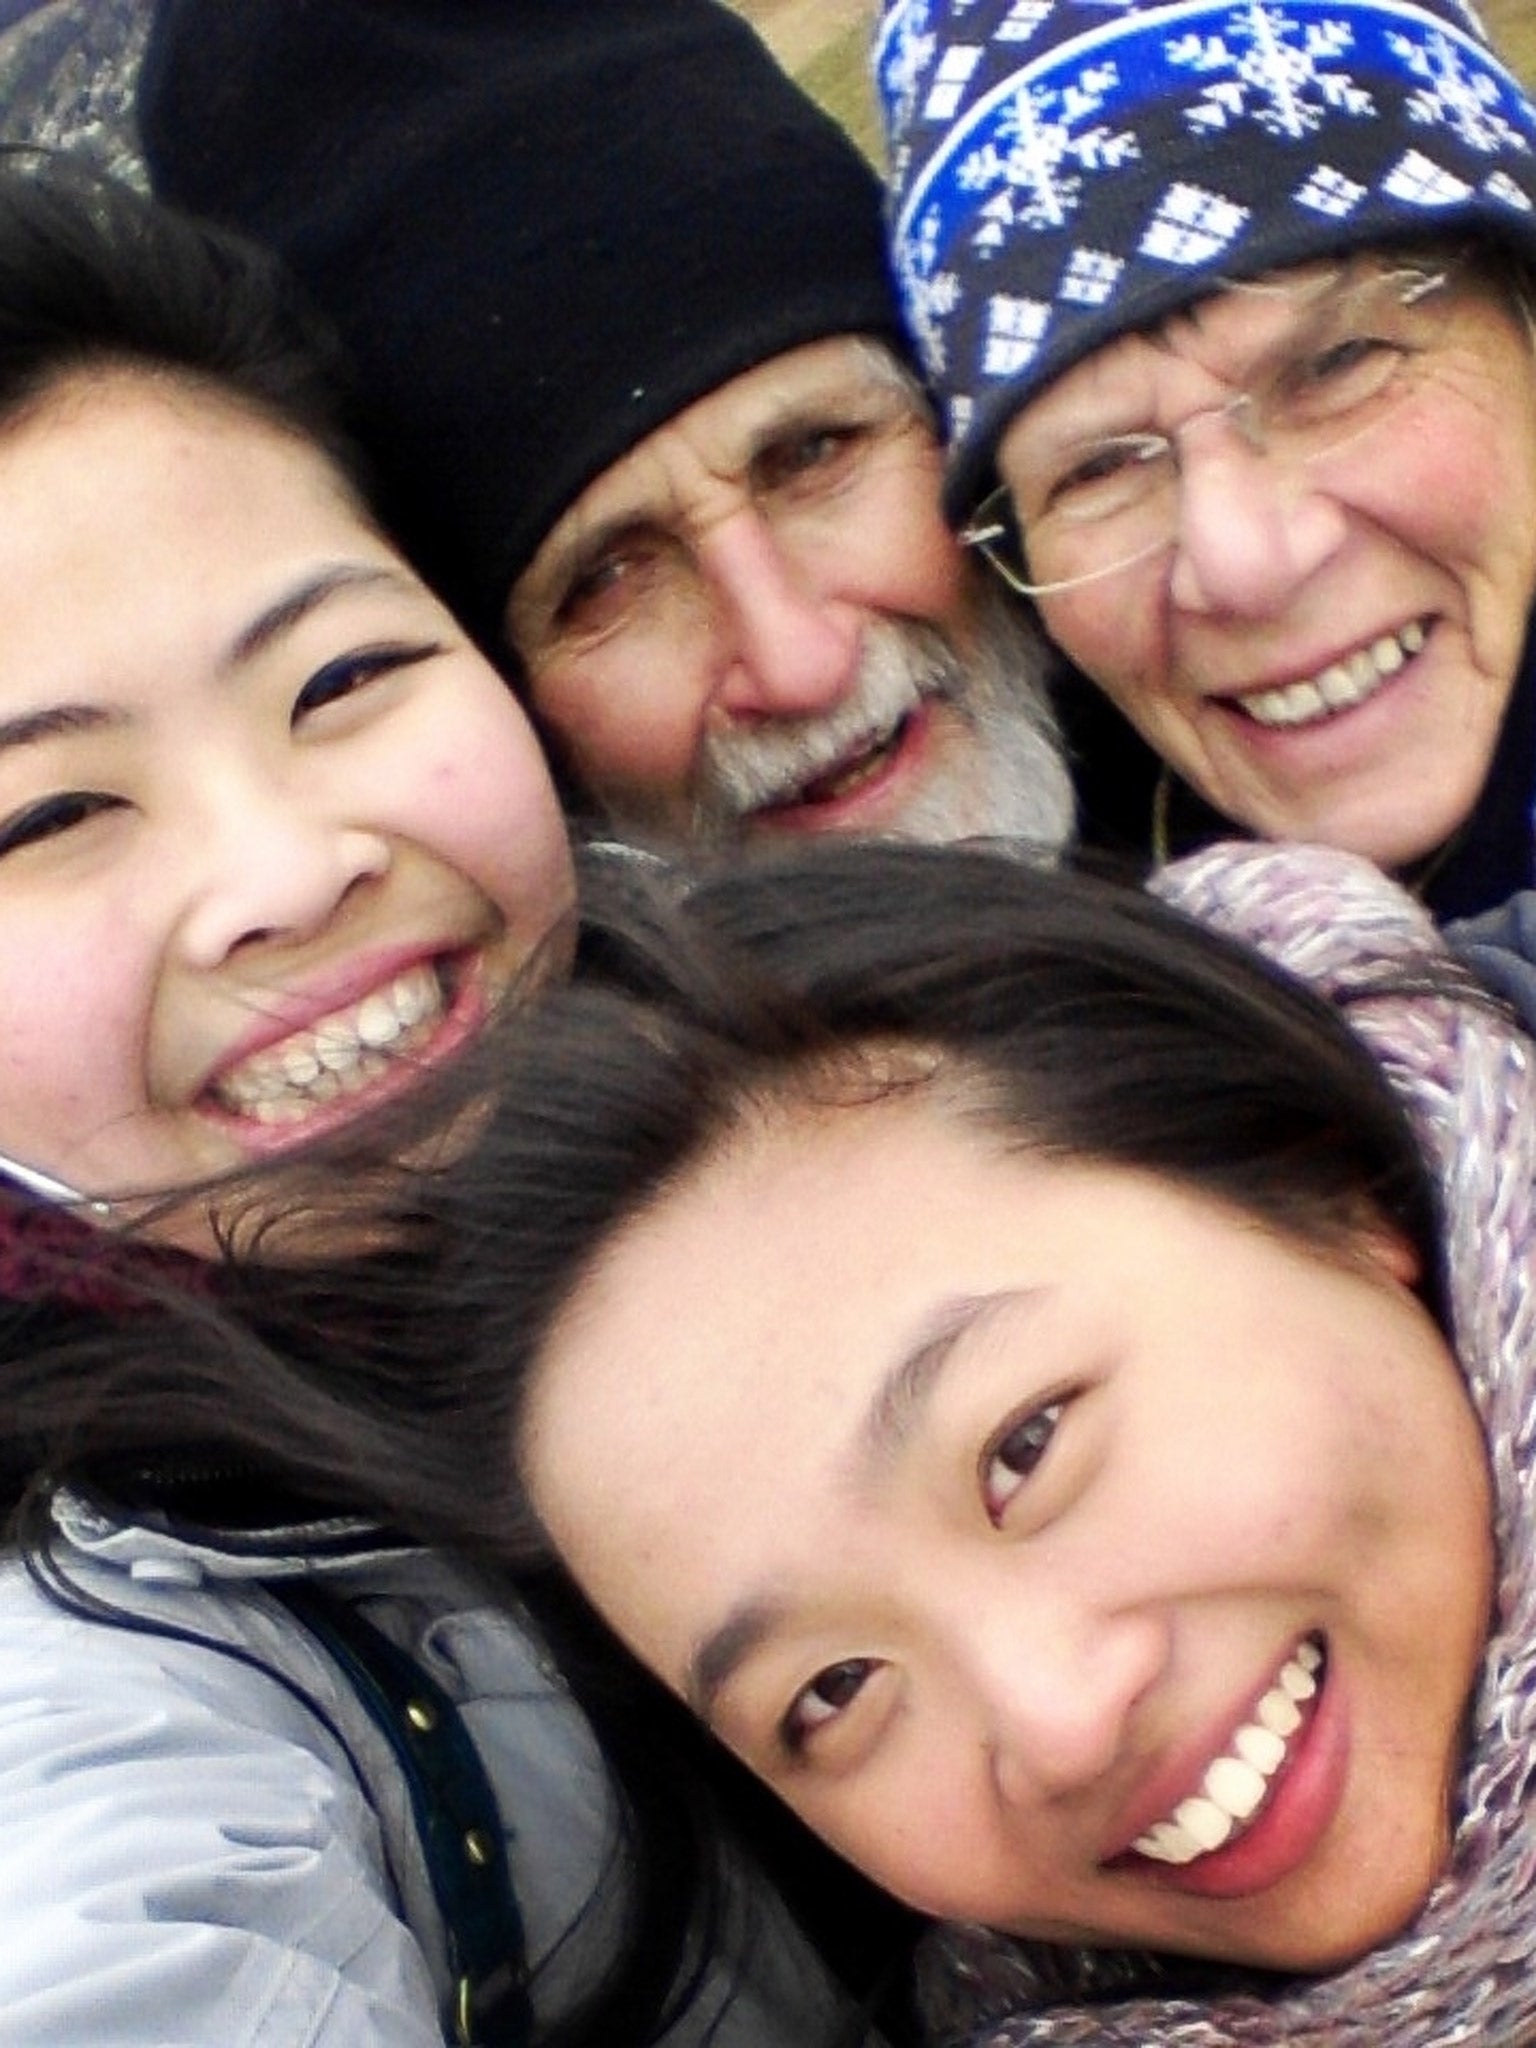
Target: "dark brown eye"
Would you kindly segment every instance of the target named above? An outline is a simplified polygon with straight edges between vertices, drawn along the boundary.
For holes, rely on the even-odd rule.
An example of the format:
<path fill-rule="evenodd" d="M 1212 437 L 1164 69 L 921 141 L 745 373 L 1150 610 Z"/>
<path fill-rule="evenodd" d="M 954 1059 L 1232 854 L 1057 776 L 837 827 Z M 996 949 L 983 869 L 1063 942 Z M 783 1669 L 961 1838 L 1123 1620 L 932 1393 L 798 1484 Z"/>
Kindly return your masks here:
<path fill-rule="evenodd" d="M 619 622 L 631 608 L 644 602 L 655 589 L 664 588 L 675 547 L 661 532 L 638 531 L 622 534 L 585 562 L 571 575 L 554 610 L 556 625 L 575 631 L 601 631 Z"/>
<path fill-rule="evenodd" d="M 752 463 L 752 483 L 757 491 L 770 494 L 843 476 L 862 456 L 869 437 L 860 423 L 827 423 L 797 431 L 759 451 Z"/>
<path fill-rule="evenodd" d="M 876 1667 L 875 1659 L 851 1658 L 827 1667 L 796 1695 L 782 1725 L 782 1735 L 786 1748 L 793 1754 L 798 1753 L 815 1730 L 834 1719 L 852 1703 Z"/>
<path fill-rule="evenodd" d="M 1109 515 L 1156 483 L 1172 450 L 1167 437 L 1156 433 L 1137 433 L 1109 437 L 1080 449 L 1066 467 L 1051 480 L 1044 494 L 1043 510 L 1075 520 Z"/>
<path fill-rule="evenodd" d="M 982 1475 L 983 1493 L 989 1519 L 997 1524 L 1009 1503 L 1033 1475 L 1048 1452 L 1068 1403 L 1063 1399 L 1034 1410 L 1008 1425 L 989 1447 L 983 1458 Z"/>
<path fill-rule="evenodd" d="M 391 645 L 352 650 L 324 664 L 307 679 L 294 701 L 291 724 L 363 689 L 376 680 L 421 663 L 444 651 L 438 643 Z"/>
<path fill-rule="evenodd" d="M 1348 419 L 1387 393 L 1400 389 L 1399 377 L 1409 359 L 1405 350 L 1390 340 L 1372 335 L 1348 336 L 1295 362 L 1282 382 L 1278 397 L 1297 424 Z"/>
<path fill-rule="evenodd" d="M 106 793 L 90 791 L 71 791 L 53 794 L 26 806 L 0 822 L 0 857 L 66 834 L 103 812 L 123 807 L 123 800 Z"/>

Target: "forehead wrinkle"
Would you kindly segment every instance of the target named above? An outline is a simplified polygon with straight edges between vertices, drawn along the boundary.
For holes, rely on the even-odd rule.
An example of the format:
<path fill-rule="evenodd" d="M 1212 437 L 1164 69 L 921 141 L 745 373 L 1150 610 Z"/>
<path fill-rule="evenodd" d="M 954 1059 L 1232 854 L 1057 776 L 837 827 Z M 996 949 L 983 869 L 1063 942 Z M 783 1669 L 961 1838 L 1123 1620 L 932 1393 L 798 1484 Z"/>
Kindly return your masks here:
<path fill-rule="evenodd" d="M 675 481 L 652 436 L 604 471 L 562 512 L 529 566 L 514 584 L 507 607 L 513 624 L 528 623 L 528 611 L 562 593 L 568 584 L 627 534 L 665 529 L 681 515 Z M 595 495 L 597 504 L 585 502 Z"/>
<path fill-rule="evenodd" d="M 736 448 L 707 452 L 717 437 L 685 407 L 593 481 L 587 491 L 601 493 L 622 469 L 624 494 L 612 507 L 600 504 L 582 516 L 580 498 L 563 515 L 545 544 L 547 555 L 533 564 L 526 586 L 512 594 L 512 610 L 535 599 L 540 590 L 559 589 L 627 534 L 648 529 L 678 533 L 692 524 L 676 471 L 664 451 L 679 443 L 701 474 L 717 485 L 734 486 L 749 478 L 753 466 L 786 434 L 807 431 L 876 399 L 893 398 L 914 421 L 924 418 L 919 398 L 894 376 L 888 381 L 862 361 L 821 372 L 807 389 L 765 387 L 754 399 L 754 421 Z M 707 408 L 719 399 L 719 391 L 704 394 L 695 404 Z M 652 479 L 639 475 L 643 464 L 654 470 Z M 559 530 L 569 520 L 569 533 Z"/>

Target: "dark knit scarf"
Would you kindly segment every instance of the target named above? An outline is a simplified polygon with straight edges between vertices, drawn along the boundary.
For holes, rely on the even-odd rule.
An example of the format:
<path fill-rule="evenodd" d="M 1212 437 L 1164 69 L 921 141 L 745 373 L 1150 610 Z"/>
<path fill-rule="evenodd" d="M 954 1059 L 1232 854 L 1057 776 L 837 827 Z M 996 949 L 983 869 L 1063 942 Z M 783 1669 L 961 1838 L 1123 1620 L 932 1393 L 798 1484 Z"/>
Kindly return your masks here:
<path fill-rule="evenodd" d="M 1536 1497 L 1530 1482 L 1536 1421 L 1536 1080 L 1531 1042 L 1497 1013 L 1473 1001 L 1438 995 L 1357 1000 L 1347 1013 L 1407 1102 L 1441 1188 L 1456 1346 L 1492 1452 L 1500 1565 L 1496 1620 L 1475 1698 L 1450 1865 L 1414 1922 L 1393 1942 L 1329 1978 L 1271 1979 L 1170 1964 L 1125 1955 L 1050 1951 L 978 1928 L 943 1927 L 927 1940 L 922 1994 L 932 2040 L 976 2048 L 1271 2048 L 1472 2048 L 1510 2048 L 1536 2040 Z M 1157 892 L 1209 923 L 1249 941 L 1331 997 L 1442 953 L 1428 913 L 1366 863 L 1325 850 L 1223 845 L 1164 871 Z"/>

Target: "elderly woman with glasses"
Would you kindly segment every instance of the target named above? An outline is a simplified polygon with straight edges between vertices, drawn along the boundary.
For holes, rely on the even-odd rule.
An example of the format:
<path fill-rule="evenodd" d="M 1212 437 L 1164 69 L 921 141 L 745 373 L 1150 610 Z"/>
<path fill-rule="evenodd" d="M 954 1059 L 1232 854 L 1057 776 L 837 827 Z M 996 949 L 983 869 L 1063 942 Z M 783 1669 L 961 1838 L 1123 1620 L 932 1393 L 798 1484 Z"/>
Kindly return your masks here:
<path fill-rule="evenodd" d="M 1536 359 L 1529 305 L 1536 246 L 1536 111 L 1459 0 L 1209 0 L 1162 6 L 1017 0 L 889 0 L 876 59 L 892 142 L 892 223 L 897 271 L 952 443 L 947 506 L 968 537 L 1033 605 L 1068 664 L 1063 707 L 1076 740 L 1087 836 L 1158 858 L 1226 833 L 1319 841 L 1364 854 L 1410 882 L 1441 917 L 1488 909 L 1532 883 L 1536 747 L 1536 658 L 1527 642 L 1536 583 Z"/>

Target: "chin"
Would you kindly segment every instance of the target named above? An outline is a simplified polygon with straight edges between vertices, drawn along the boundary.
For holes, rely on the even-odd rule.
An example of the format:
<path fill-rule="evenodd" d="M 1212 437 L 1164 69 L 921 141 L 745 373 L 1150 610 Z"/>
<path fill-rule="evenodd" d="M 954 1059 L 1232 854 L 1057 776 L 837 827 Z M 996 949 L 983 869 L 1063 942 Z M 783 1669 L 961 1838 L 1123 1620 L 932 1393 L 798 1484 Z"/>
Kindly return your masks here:
<path fill-rule="evenodd" d="M 1445 1849 L 1405 1871 L 1401 1866 L 1382 1867 L 1380 1890 L 1367 1902 L 1359 1897 L 1370 1873 L 1362 1870 L 1352 1893 L 1355 1908 L 1341 1921 L 1336 1904 L 1319 1912 L 1316 1925 L 1297 1927 L 1294 1932 L 1265 1944 L 1268 1952 L 1246 1958 L 1260 1967 L 1290 1973 L 1324 1976 L 1346 1967 L 1401 1936 L 1423 1908 L 1444 1866 Z"/>

